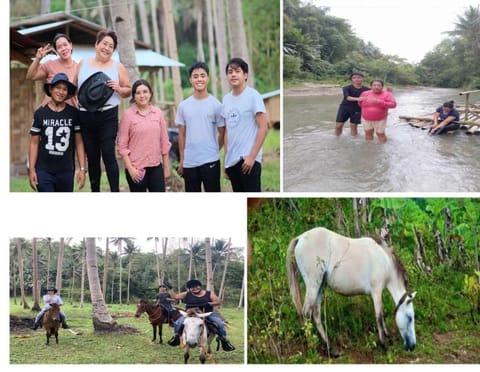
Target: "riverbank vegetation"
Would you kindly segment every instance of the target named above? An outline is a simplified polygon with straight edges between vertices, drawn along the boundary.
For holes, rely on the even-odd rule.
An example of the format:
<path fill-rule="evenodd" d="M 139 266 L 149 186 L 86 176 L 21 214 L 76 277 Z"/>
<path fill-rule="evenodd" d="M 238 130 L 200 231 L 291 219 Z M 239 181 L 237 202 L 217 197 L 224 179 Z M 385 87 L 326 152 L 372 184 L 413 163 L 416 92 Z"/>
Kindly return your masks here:
<path fill-rule="evenodd" d="M 248 221 L 249 238 L 253 247 L 248 269 L 248 363 L 480 363 L 480 330 L 478 326 L 480 321 L 479 246 L 480 201 L 476 199 L 426 198 L 349 199 L 345 198 L 278 198 L 264 200 L 249 210 Z M 286 252 L 290 240 L 307 230 L 320 225 L 346 236 L 379 236 L 379 229 L 385 227 L 389 234 L 388 241 L 406 269 L 410 291 L 418 291 L 414 302 L 417 344 L 414 352 L 405 351 L 394 318 L 395 305 L 385 289 L 383 297 L 386 323 L 393 340 L 386 352 L 379 347 L 372 300 L 369 296 L 343 297 L 326 288 L 322 304 L 322 319 L 331 343 L 340 350 L 340 357 L 331 359 L 326 356 L 324 344 L 313 323 L 300 321 L 289 293 L 286 269 Z"/>
<path fill-rule="evenodd" d="M 440 87 L 480 89 L 480 15 L 480 5 L 469 7 L 464 14 L 458 14 L 456 23 L 452 24 L 452 28 L 443 41 L 428 52 L 419 64 L 410 63 L 400 56 L 383 54 L 376 46 L 357 37 L 346 20 L 328 14 L 328 8 L 304 3 L 300 0 L 284 0 L 284 80 L 287 87 L 299 81 L 309 81 L 316 80 L 334 83 L 344 83 L 346 77 L 353 71 L 363 72 L 369 78 L 380 78 L 394 85 L 419 85 Z"/>

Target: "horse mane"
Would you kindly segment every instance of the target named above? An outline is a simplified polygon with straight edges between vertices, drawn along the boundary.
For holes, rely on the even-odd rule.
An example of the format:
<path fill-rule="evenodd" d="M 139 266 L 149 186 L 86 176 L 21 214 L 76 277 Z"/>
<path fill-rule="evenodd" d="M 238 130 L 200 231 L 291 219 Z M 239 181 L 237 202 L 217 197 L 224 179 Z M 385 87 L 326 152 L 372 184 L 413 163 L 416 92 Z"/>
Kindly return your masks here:
<path fill-rule="evenodd" d="M 393 250 L 394 249 L 390 249 L 390 253 L 397 273 L 402 280 L 406 289 L 407 289 L 408 292 L 408 280 L 406 270 L 402 262 L 401 262 L 399 258 Z"/>

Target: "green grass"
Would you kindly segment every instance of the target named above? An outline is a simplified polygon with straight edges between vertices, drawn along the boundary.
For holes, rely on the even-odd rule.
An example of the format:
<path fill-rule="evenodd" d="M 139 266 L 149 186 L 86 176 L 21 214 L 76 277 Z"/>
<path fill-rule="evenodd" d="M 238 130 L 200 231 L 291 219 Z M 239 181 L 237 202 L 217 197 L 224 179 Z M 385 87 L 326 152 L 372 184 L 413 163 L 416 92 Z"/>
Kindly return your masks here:
<path fill-rule="evenodd" d="M 280 130 L 269 129 L 263 148 L 262 179 L 262 191 L 275 192 L 280 190 Z M 33 192 L 29 184 L 28 176 L 10 178 L 10 192 Z M 173 185 L 173 191 L 180 186 L 183 191 L 183 180 L 177 175 L 176 171 L 172 169 L 172 175 L 170 179 L 167 183 Z M 126 180 L 124 170 L 120 169 L 120 190 L 128 192 L 129 188 Z M 101 179 L 101 192 L 108 192 L 110 188 L 108 182 L 105 172 L 103 172 Z M 221 180 L 221 190 L 227 192 L 232 190 L 230 181 L 224 178 L 222 173 Z M 85 186 L 82 190 L 79 190 L 76 181 L 74 192 L 90 192 L 88 173 Z M 223 159 L 223 151 L 220 158 Z M 222 170 L 223 168 L 223 160 L 222 161 Z"/>
<path fill-rule="evenodd" d="M 76 336 L 64 329 L 59 329 L 59 342 L 58 346 L 51 338 L 49 347 L 45 345 L 46 337 L 43 328 L 36 331 L 25 329 L 19 332 L 10 332 L 10 364 L 17 364 L 175 364 L 182 364 L 184 350 L 180 347 L 171 347 L 166 343 L 173 334 L 173 328 L 163 325 L 163 344 L 151 344 L 152 334 L 152 328 L 146 315 L 139 318 L 132 317 L 137 307 L 133 305 L 115 305 L 109 306 L 109 311 L 112 316 L 121 315 L 115 319 L 119 324 L 131 326 L 139 331 L 135 334 L 121 335 L 116 334 L 98 335 L 94 333 L 91 317 L 91 305 L 87 303 L 83 309 L 76 306 L 66 304 L 62 307 L 66 314 L 70 327 L 81 334 Z M 222 308 L 221 313 L 231 322 L 231 327 L 227 328 L 228 337 L 237 350 L 230 352 L 216 351 L 216 341 L 212 341 L 212 356 L 217 364 L 244 364 L 244 311 L 238 311 L 234 308 Z M 34 317 L 35 313 L 30 310 L 25 310 L 10 301 L 10 314 L 25 317 Z M 194 364 L 199 364 L 199 350 L 194 348 L 191 352 L 189 363 Z M 211 360 L 207 358 L 207 364 L 212 364 Z"/>
<path fill-rule="evenodd" d="M 29 182 L 28 176 L 24 176 L 20 177 L 10 178 L 10 192 L 34 192 L 31 188 Z M 110 189 L 107 178 L 105 171 L 104 173 L 103 171 L 101 179 L 101 192 L 108 192 Z M 79 191 L 78 184 L 75 179 L 74 192 L 90 192 L 90 184 L 88 176 L 88 172 L 87 175 L 84 188 Z M 124 191 L 128 191 L 128 186 L 123 169 L 120 172 L 120 190 Z"/>

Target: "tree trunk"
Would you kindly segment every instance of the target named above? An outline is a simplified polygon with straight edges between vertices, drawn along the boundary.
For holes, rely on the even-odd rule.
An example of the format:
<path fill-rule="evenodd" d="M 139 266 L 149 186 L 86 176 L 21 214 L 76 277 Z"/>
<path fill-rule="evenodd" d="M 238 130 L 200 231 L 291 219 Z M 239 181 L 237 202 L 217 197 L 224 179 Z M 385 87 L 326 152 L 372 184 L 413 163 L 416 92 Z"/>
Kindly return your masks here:
<path fill-rule="evenodd" d="M 229 25 L 231 45 L 230 43 L 231 55 L 233 57 L 239 57 L 245 60 L 249 65 L 248 79 L 247 84 L 252 87 L 254 87 L 254 70 L 252 62 L 251 64 L 247 43 L 243 16 L 241 0 L 227 0 L 228 23 Z"/>
<path fill-rule="evenodd" d="M 91 299 L 93 314 L 92 318 L 95 332 L 113 331 L 116 325 L 109 313 L 105 303 L 103 295 L 101 290 L 97 263 L 95 238 L 85 238 L 87 262 L 87 272 L 88 276 Z"/>
<path fill-rule="evenodd" d="M 211 242 L 210 238 L 205 238 L 205 256 L 206 266 L 207 284 L 206 289 L 210 291 L 214 292 L 214 283 L 213 276 L 212 263 Z"/>
<path fill-rule="evenodd" d="M 22 305 L 24 309 L 28 309 L 30 308 L 27 302 L 25 292 L 24 276 L 23 271 L 24 271 L 23 264 L 22 243 L 21 239 L 17 237 L 16 242 L 18 258 L 19 281 L 19 282 L 21 297 L 21 299 Z"/>
<path fill-rule="evenodd" d="M 424 273 L 428 275 L 429 271 L 425 263 L 424 249 L 422 237 L 418 230 L 416 229 L 415 225 L 412 225 L 413 233 L 415 240 L 414 257 L 415 263 Z"/>
<path fill-rule="evenodd" d="M 201 0 L 194 0 L 195 13 L 196 23 L 196 27 L 197 49 L 197 61 L 205 61 L 205 56 L 203 48 L 203 32 L 202 11 Z"/>
<path fill-rule="evenodd" d="M 209 56 L 210 82 L 212 95 L 217 97 L 218 89 L 216 64 L 213 31 L 213 22 L 212 11 L 211 0 L 205 0 L 206 5 L 207 23 L 207 30 L 208 46 Z"/>
<path fill-rule="evenodd" d="M 230 256 L 231 240 L 231 238 L 230 237 L 227 247 L 227 251 L 225 256 L 224 269 L 222 275 L 222 277 L 219 292 L 219 299 L 222 300 L 223 300 L 224 294 L 225 282 L 227 270 L 228 265 Z"/>
<path fill-rule="evenodd" d="M 109 239 L 107 236 L 106 239 L 105 255 L 104 262 L 104 268 L 102 286 L 102 292 L 104 293 L 105 299 L 106 301 L 107 281 L 108 275 L 109 255 Z"/>
<path fill-rule="evenodd" d="M 433 230 L 434 236 L 437 246 L 437 254 L 441 262 L 447 262 L 448 260 L 448 255 L 443 241 L 440 232 L 437 227 L 435 223 L 433 223 Z"/>
<path fill-rule="evenodd" d="M 59 248 L 57 260 L 56 284 L 55 285 L 59 295 L 60 295 L 62 287 L 62 276 L 63 268 L 64 254 L 65 242 L 65 238 L 60 238 Z"/>
<path fill-rule="evenodd" d="M 144 0 L 137 0 L 138 7 L 140 20 L 142 35 L 142 40 L 146 43 L 150 45 L 151 45 L 151 42 L 150 33 L 147 14 L 145 5 Z"/>
<path fill-rule="evenodd" d="M 353 198 L 353 213 L 354 213 L 353 217 L 354 221 L 354 225 L 355 237 L 357 237 L 357 238 L 361 236 L 361 233 L 359 221 L 358 202 L 358 198 Z"/>
<path fill-rule="evenodd" d="M 81 278 L 80 299 L 80 308 L 83 308 L 84 306 L 85 285 L 85 277 L 86 257 L 86 250 L 85 246 L 84 241 L 82 241 L 81 248 L 82 252 L 81 255 L 82 259 L 81 268 Z"/>
<path fill-rule="evenodd" d="M 118 37 L 118 50 L 120 61 L 124 66 L 128 72 L 129 80 L 132 83 L 140 78 L 140 76 L 136 61 L 134 39 L 135 41 L 134 27 L 131 25 L 129 9 L 126 2 L 116 1 L 110 0 L 110 7 L 112 15 L 112 19 L 115 31 Z"/>
<path fill-rule="evenodd" d="M 213 15 L 214 21 L 214 25 L 216 44 L 216 50 L 218 54 L 219 76 L 220 76 L 222 96 L 226 95 L 230 89 L 227 77 L 224 71 L 228 62 L 228 53 L 227 37 L 226 39 L 227 32 L 225 22 L 225 5 L 224 0 L 215 0 L 215 5 L 211 11 Z M 209 7 L 212 8 L 212 0 L 206 0 Z M 211 48 L 215 49 L 214 47 Z"/>
<path fill-rule="evenodd" d="M 51 0 L 41 0 L 40 14 L 46 14 L 50 13 L 51 5 Z"/>
<path fill-rule="evenodd" d="M 159 238 L 155 237 L 154 240 L 155 246 L 155 250 L 156 264 L 157 276 L 158 284 L 160 285 L 162 282 L 160 272 L 160 260 L 158 250 L 158 242 Z"/>
<path fill-rule="evenodd" d="M 165 16 L 165 29 L 167 33 L 168 43 L 169 57 L 175 60 L 178 60 L 177 44 L 176 37 L 172 4 L 172 0 L 164 0 L 163 4 Z M 183 95 L 182 91 L 181 84 L 180 72 L 179 67 L 171 67 L 172 73 L 174 91 L 175 101 L 177 107 L 183 99 Z"/>
<path fill-rule="evenodd" d="M 192 277 L 193 259 L 193 240 L 192 238 L 190 245 L 190 251 L 189 264 L 188 279 L 191 279 Z"/>
<path fill-rule="evenodd" d="M 151 0 L 150 3 L 151 8 L 152 26 L 154 38 L 154 50 L 159 53 L 162 54 L 160 46 L 160 40 L 159 35 L 161 31 L 158 26 L 157 13 L 156 0 Z M 165 101 L 165 94 L 163 81 L 163 77 L 162 68 L 157 72 L 158 82 L 156 90 L 159 94 L 158 95 L 160 102 Z"/>
<path fill-rule="evenodd" d="M 168 242 L 168 238 L 162 238 L 162 258 L 161 277 L 161 282 L 163 282 L 165 278 L 166 257 L 166 254 Z"/>
<path fill-rule="evenodd" d="M 127 285 L 127 304 L 130 304 L 130 287 L 131 271 L 132 255 L 129 255 L 128 257 L 129 261 L 128 266 Z"/>
<path fill-rule="evenodd" d="M 33 271 L 33 289 L 32 287 L 33 293 L 33 304 L 32 309 L 33 311 L 37 311 L 41 310 L 39 303 L 40 301 L 39 297 L 38 278 L 38 259 L 37 242 L 37 238 L 33 238 L 32 241 L 32 249 Z"/>
<path fill-rule="evenodd" d="M 103 28 L 107 28 L 105 16 L 104 10 L 102 2 L 102 0 L 98 0 L 98 9 L 99 13 L 100 23 L 102 27 Z"/>
<path fill-rule="evenodd" d="M 244 299 L 244 290 L 245 286 L 246 278 L 245 279 L 246 272 L 244 271 L 243 277 L 241 290 L 239 300 L 239 302 L 237 306 L 237 310 L 239 310 L 243 307 Z"/>

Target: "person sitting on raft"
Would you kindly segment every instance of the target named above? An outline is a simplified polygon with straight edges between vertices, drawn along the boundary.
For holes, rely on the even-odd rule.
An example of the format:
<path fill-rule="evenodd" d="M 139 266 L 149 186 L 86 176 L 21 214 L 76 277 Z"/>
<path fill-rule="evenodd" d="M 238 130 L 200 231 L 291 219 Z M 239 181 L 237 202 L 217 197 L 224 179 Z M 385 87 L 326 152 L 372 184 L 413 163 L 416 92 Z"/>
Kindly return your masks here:
<path fill-rule="evenodd" d="M 440 108 L 439 106 L 433 116 L 433 124 L 429 131 L 429 134 L 434 135 L 438 135 L 446 133 L 446 132 L 455 130 L 460 127 L 459 120 L 459 113 L 454 107 L 453 101 L 449 101 L 444 103 Z"/>

